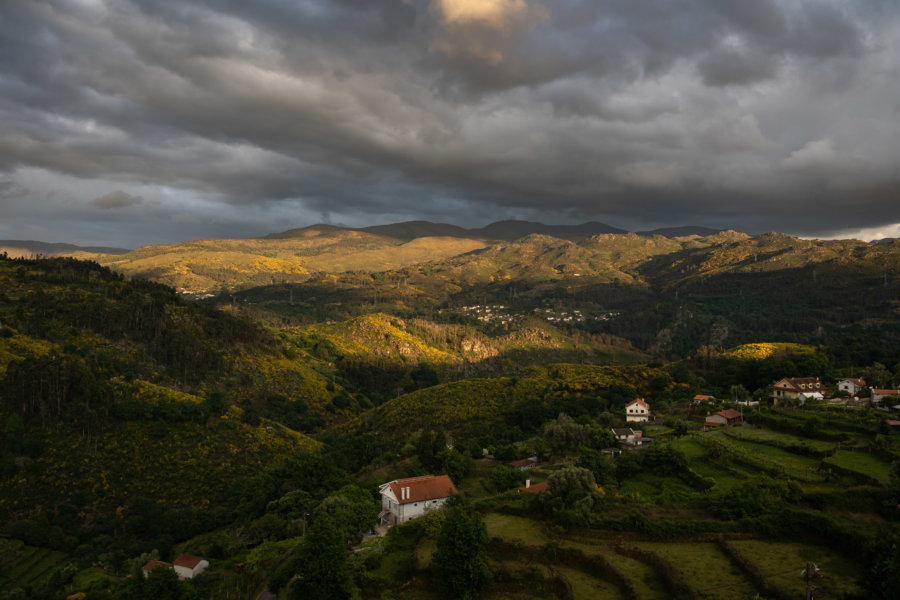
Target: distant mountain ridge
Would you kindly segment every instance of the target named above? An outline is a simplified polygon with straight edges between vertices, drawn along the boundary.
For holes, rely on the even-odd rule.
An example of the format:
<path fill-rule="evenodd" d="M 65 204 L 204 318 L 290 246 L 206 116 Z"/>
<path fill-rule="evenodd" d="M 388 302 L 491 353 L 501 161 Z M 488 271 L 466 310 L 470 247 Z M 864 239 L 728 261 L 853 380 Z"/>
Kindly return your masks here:
<path fill-rule="evenodd" d="M 119 255 L 129 253 L 129 249 L 110 247 L 86 247 L 65 243 L 52 243 L 30 240 L 0 240 L 0 253 L 5 252 L 11 257 L 28 257 L 36 255 L 40 255 L 48 257 L 73 254 L 81 252 L 88 253 L 112 254 Z"/>
<path fill-rule="evenodd" d="M 295 237 L 309 237 L 326 233 L 335 233 L 341 231 L 359 231 L 406 241 L 424 237 L 453 237 L 472 238 L 497 241 L 512 241 L 534 234 L 544 235 L 571 241 L 580 241 L 596 235 L 611 234 L 627 234 L 627 230 L 594 221 L 573 225 L 549 225 L 537 222 L 518 220 L 506 220 L 494 222 L 480 228 L 469 229 L 454 225 L 419 220 L 357 228 L 336 226 L 328 224 L 318 224 L 267 235 L 264 239 L 285 239 Z M 724 230 L 697 226 L 680 226 L 637 232 L 636 235 L 647 236 L 660 235 L 671 238 L 695 235 L 702 236 L 712 235 Z"/>

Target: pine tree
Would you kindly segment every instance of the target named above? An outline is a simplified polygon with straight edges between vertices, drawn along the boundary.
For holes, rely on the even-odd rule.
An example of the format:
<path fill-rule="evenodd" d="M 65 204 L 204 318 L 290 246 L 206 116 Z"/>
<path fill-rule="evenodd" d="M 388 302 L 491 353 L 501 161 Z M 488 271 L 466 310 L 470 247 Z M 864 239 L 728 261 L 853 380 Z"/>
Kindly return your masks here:
<path fill-rule="evenodd" d="M 436 581 L 438 588 L 449 597 L 466 599 L 472 598 L 477 591 L 490 583 L 491 579 L 485 548 L 488 539 L 486 527 L 477 513 L 470 517 L 459 506 L 450 509 L 437 541 L 437 551 L 434 558 Z"/>
<path fill-rule="evenodd" d="M 308 532 L 299 556 L 300 576 L 291 587 L 292 598 L 299 600 L 338 600 L 350 597 L 350 582 L 346 564 L 347 549 L 342 529 L 329 514 L 323 513 L 318 516 Z"/>

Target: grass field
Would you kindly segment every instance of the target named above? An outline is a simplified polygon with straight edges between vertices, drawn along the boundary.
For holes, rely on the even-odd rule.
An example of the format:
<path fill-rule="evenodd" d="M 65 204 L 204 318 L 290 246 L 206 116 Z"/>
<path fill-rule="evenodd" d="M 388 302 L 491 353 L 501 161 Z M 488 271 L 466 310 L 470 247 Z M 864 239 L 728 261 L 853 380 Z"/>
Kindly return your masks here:
<path fill-rule="evenodd" d="M 556 567 L 557 570 L 571 586 L 573 600 L 617 600 L 621 598 L 621 593 L 616 586 L 609 582 L 592 576 L 582 571 L 576 569 L 565 567 Z"/>
<path fill-rule="evenodd" d="M 826 463 L 833 463 L 840 467 L 867 475 L 876 479 L 883 484 L 888 484 L 890 479 L 890 465 L 878 457 L 868 453 L 859 451 L 839 450 L 833 455 L 825 460 Z"/>
<path fill-rule="evenodd" d="M 45 582 L 63 563 L 66 557 L 64 553 L 47 549 L 36 548 L 25 545 L 19 540 L 0 540 L 0 590 L 21 587 L 33 586 Z"/>
<path fill-rule="evenodd" d="M 781 449 L 749 441 L 729 438 L 723 435 L 719 438 L 727 444 L 745 453 L 751 458 L 762 462 L 772 469 L 783 473 L 795 479 L 802 481 L 820 481 L 824 478 L 818 471 L 819 460 L 814 458 L 792 453 Z M 720 432 L 715 432 L 709 435 L 715 435 Z"/>
<path fill-rule="evenodd" d="M 652 551 L 669 562 L 680 579 L 691 588 L 697 598 L 706 599 L 724 600 L 742 596 L 755 590 L 754 586 L 720 549 L 714 543 L 680 543 L 640 542 L 635 544 L 641 548 Z"/>
<path fill-rule="evenodd" d="M 814 563 L 820 568 L 822 577 L 814 585 L 827 593 L 818 596 L 838 599 L 848 597 L 861 597 L 862 591 L 857 581 L 858 574 L 862 572 L 861 566 L 829 548 L 801 543 L 754 540 L 738 540 L 729 543 L 755 565 L 766 578 L 786 595 L 794 595 L 799 598 L 803 597 L 805 586 L 800 573 L 808 560 Z"/>
<path fill-rule="evenodd" d="M 620 490 L 621 494 L 632 495 L 646 499 L 653 499 L 660 503 L 682 502 L 695 496 L 697 492 L 682 480 L 674 476 L 662 476 L 644 472 L 624 480 Z"/>
<path fill-rule="evenodd" d="M 611 542 L 590 543 L 586 542 L 565 541 L 560 546 L 579 549 L 589 556 L 600 556 L 630 581 L 642 600 L 665 600 L 668 596 L 663 584 L 651 566 L 636 559 L 617 553 L 612 547 Z"/>
<path fill-rule="evenodd" d="M 817 451 L 824 452 L 830 451 L 834 449 L 836 445 L 834 442 L 821 441 L 802 437 L 769 429 L 748 427 L 733 428 L 728 434 L 749 441 L 766 442 L 778 444 L 793 445 L 805 444 Z"/>
<path fill-rule="evenodd" d="M 535 546 L 547 543 L 550 540 L 537 521 L 529 519 L 497 513 L 490 513 L 483 518 L 490 537 L 497 537 L 509 542 L 518 542 L 526 545 Z"/>

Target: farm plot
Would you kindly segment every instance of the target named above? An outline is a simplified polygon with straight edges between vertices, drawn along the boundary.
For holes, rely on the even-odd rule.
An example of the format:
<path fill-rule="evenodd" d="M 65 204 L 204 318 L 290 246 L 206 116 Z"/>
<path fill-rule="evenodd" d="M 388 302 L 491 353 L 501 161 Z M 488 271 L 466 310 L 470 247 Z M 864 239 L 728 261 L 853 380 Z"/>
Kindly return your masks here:
<path fill-rule="evenodd" d="M 697 598 L 704 599 L 732 599 L 755 591 L 755 587 L 719 548 L 714 543 L 685 543 L 639 542 L 634 545 L 652 551 L 670 563 L 678 578 L 691 588 Z"/>
<path fill-rule="evenodd" d="M 889 483 L 891 466 L 877 456 L 865 452 L 844 450 L 839 450 L 833 455 L 825 460 L 826 463 L 834 464 L 842 468 L 863 474 L 873 478 L 885 485 Z"/>
<path fill-rule="evenodd" d="M 812 439 L 802 437 L 769 429 L 759 428 L 744 427 L 734 429 L 728 432 L 728 437 L 743 439 L 749 441 L 777 446 L 782 448 L 796 446 L 807 446 L 817 452 L 830 452 L 836 447 L 836 443 Z"/>
<path fill-rule="evenodd" d="M 698 493 L 680 478 L 673 476 L 663 476 L 645 472 L 642 472 L 624 480 L 619 492 L 624 495 L 631 495 L 638 499 L 653 499 L 660 503 L 679 503 L 694 498 Z"/>
<path fill-rule="evenodd" d="M 17 586 L 32 586 L 46 581 L 65 559 L 66 555 L 61 552 L 37 548 L 4 539 L 4 543 L 0 547 L 0 589 L 7 589 Z"/>
<path fill-rule="evenodd" d="M 786 596 L 795 596 L 802 599 L 805 589 L 805 584 L 800 574 L 807 561 L 813 562 L 819 567 L 822 577 L 813 584 L 821 591 L 817 596 L 839 599 L 844 598 L 861 597 L 862 591 L 857 580 L 863 570 L 859 565 L 829 548 L 804 543 L 761 540 L 737 540 L 729 543 L 757 567 L 765 578 Z"/>
<path fill-rule="evenodd" d="M 731 439 L 723 436 L 718 440 L 728 447 L 735 450 L 753 464 L 758 464 L 767 471 L 784 474 L 798 480 L 811 482 L 823 480 L 823 475 L 818 472 L 819 460 L 814 458 L 799 455 L 777 448 L 745 440 Z"/>
<path fill-rule="evenodd" d="M 599 556 L 630 581 L 641 600 L 665 600 L 669 596 L 663 584 L 651 566 L 639 560 L 617 553 L 612 547 L 612 542 L 599 541 L 596 543 L 586 542 L 564 541 L 560 547 L 579 549 L 588 556 Z"/>
<path fill-rule="evenodd" d="M 489 537 L 499 537 L 505 541 L 516 542 L 531 546 L 538 546 L 546 543 L 550 540 L 537 521 L 530 519 L 497 513 L 490 513 L 483 518 Z"/>
<path fill-rule="evenodd" d="M 596 578 L 582 571 L 576 569 L 565 567 L 556 567 L 557 572 L 562 575 L 571 587 L 572 595 L 573 600 L 618 600 L 622 598 L 621 593 L 613 584 L 602 579 Z"/>

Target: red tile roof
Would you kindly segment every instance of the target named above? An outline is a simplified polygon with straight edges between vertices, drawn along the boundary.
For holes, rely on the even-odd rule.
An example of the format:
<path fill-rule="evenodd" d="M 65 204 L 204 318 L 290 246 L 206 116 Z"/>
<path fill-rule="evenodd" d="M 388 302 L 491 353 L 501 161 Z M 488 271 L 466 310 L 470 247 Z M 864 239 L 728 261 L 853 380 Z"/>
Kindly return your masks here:
<path fill-rule="evenodd" d="M 872 389 L 872 393 L 876 395 L 900 395 L 900 390 L 892 389 Z"/>
<path fill-rule="evenodd" d="M 847 379 L 844 381 L 848 381 L 853 383 L 859 387 L 863 387 L 867 386 L 865 380 L 861 378 L 856 378 L 858 379 Z"/>
<path fill-rule="evenodd" d="M 203 559 L 200 557 L 195 556 L 186 554 L 182 554 L 176 558 L 173 564 L 177 566 L 185 567 L 191 569 L 197 566 Z"/>
<path fill-rule="evenodd" d="M 785 378 L 776 382 L 776 385 L 784 381 L 788 385 L 784 386 L 776 386 L 780 389 L 785 389 L 796 392 L 817 391 L 821 391 L 825 389 L 823 384 L 815 377 L 809 378 Z"/>
<path fill-rule="evenodd" d="M 143 565 L 142 570 L 148 572 L 152 571 L 159 566 L 172 567 L 170 563 L 158 560 L 152 560 Z"/>
<path fill-rule="evenodd" d="M 698 394 L 696 395 L 695 395 L 693 399 L 696 400 L 704 401 L 709 400 L 714 398 L 715 397 L 708 395 Z"/>
<path fill-rule="evenodd" d="M 716 413 L 716 414 L 725 418 L 729 420 L 737 418 L 741 418 L 742 416 L 740 412 L 734 409 L 728 409 L 721 411 Z"/>
<path fill-rule="evenodd" d="M 457 490 L 447 475 L 427 475 L 418 477 L 396 480 L 389 483 L 390 487 L 400 504 L 404 504 L 453 496 L 457 494 Z M 402 497 L 401 488 L 409 487 L 409 497 Z"/>
<path fill-rule="evenodd" d="M 639 404 L 643 406 L 649 410 L 649 404 L 644 401 L 644 400 L 640 398 L 636 398 L 636 399 L 626 404 L 626 408 L 634 404 Z"/>
<path fill-rule="evenodd" d="M 537 494 L 547 489 L 547 482 L 538 483 L 532 484 L 528 487 L 523 486 L 516 489 L 522 491 Z"/>

